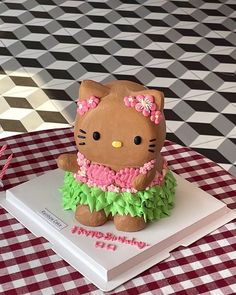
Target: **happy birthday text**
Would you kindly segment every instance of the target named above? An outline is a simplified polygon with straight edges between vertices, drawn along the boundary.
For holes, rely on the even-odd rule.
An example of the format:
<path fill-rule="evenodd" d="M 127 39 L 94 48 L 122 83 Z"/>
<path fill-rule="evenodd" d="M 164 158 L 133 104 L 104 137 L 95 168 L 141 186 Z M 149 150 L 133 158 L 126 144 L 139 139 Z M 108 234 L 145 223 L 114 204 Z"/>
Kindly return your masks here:
<path fill-rule="evenodd" d="M 93 230 L 88 230 L 82 227 L 79 227 L 75 225 L 75 226 L 72 227 L 71 232 L 71 233 L 85 236 L 93 238 L 100 239 L 108 241 L 115 241 L 123 244 L 127 244 L 132 246 L 136 246 L 140 249 L 142 249 L 150 245 L 145 242 L 137 240 L 135 239 L 137 238 L 128 239 L 127 237 L 123 236 L 116 236 L 115 234 L 108 232 L 104 233 L 99 231 Z"/>

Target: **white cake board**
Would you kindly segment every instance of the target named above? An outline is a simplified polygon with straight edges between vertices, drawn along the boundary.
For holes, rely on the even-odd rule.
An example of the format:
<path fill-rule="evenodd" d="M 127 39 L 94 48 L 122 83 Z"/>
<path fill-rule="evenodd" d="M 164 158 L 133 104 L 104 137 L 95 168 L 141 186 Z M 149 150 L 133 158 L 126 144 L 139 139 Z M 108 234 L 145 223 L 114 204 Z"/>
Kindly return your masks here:
<path fill-rule="evenodd" d="M 170 256 L 170 252 L 179 246 L 187 246 L 202 237 L 230 221 L 236 218 L 236 212 L 232 211 L 224 204 L 179 176 L 175 174 L 177 181 L 177 188 L 176 203 L 171 216 L 150 224 L 144 230 L 134 233 L 125 233 L 116 230 L 112 221 L 98 228 L 91 228 L 80 225 L 74 218 L 73 212 L 63 210 L 61 204 L 61 196 L 58 189 L 63 184 L 64 172 L 57 169 L 43 175 L 0 194 L 0 204 L 26 227 L 37 236 L 46 238 L 50 243 L 53 250 L 100 289 L 104 291 L 110 291 L 147 269 Z M 76 225 L 88 230 L 95 230 L 104 233 L 110 232 L 116 236 L 124 236 L 128 239 L 134 239 L 145 242 L 150 245 L 140 249 L 134 245 L 124 244 L 118 241 L 108 241 L 85 235 L 71 234 L 71 228 Z M 116 251 L 95 247 L 96 241 L 116 245 Z"/>

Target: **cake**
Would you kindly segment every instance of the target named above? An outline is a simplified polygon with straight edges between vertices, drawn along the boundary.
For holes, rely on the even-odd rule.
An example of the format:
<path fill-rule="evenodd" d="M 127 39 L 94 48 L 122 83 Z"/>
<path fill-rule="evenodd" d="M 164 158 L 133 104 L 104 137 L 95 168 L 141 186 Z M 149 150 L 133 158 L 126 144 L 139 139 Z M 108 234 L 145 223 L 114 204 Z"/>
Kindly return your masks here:
<path fill-rule="evenodd" d="M 133 232 L 141 230 L 149 223 L 170 215 L 174 204 L 176 185 L 175 179 L 165 160 L 161 154 L 161 150 L 164 144 L 166 133 L 165 119 L 163 114 L 164 100 L 163 93 L 157 90 L 147 88 L 142 85 L 129 81 L 114 81 L 104 84 L 89 80 L 84 80 L 80 86 L 79 97 L 77 101 L 77 112 L 74 129 L 74 136 L 78 152 L 74 154 L 61 154 L 57 161 L 58 167 L 65 171 L 64 183 L 60 189 L 65 210 L 73 210 L 77 221 L 81 224 L 92 227 L 101 226 L 111 219 L 118 231 Z"/>

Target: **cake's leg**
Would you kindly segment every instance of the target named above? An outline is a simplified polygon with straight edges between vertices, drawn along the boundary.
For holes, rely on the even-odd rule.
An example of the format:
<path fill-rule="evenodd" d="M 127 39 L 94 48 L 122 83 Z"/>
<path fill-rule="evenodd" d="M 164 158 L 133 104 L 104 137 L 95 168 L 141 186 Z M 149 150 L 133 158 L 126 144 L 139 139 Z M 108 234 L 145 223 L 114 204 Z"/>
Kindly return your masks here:
<path fill-rule="evenodd" d="M 94 227 L 102 225 L 107 222 L 108 218 L 109 217 L 106 217 L 104 210 L 90 212 L 89 206 L 85 205 L 78 205 L 76 209 L 75 216 L 76 220 L 78 220 L 81 224 Z"/>
<path fill-rule="evenodd" d="M 142 217 L 133 217 L 129 215 L 123 215 L 125 216 L 119 215 L 115 215 L 114 218 L 114 223 L 116 227 L 117 230 L 121 231 L 130 232 L 134 232 L 139 231 L 145 228 L 146 224 L 146 223 Z"/>

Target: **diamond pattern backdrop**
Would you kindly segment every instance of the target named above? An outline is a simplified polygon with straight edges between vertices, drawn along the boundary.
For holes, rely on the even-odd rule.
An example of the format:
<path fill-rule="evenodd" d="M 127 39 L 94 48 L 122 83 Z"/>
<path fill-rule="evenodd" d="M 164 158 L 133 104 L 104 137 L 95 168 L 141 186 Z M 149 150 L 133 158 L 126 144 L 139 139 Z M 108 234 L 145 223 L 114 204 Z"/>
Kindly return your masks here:
<path fill-rule="evenodd" d="M 134 0 L 130 1 L 112 0 L 95 1 L 59 0 L 3 0 L 0 5 L 0 122 L 2 129 L 1 137 L 28 131 L 70 126 L 74 119 L 75 111 L 75 100 L 78 92 L 79 82 L 85 79 L 92 79 L 103 82 L 113 79 L 129 79 L 163 91 L 166 97 L 165 110 L 168 131 L 167 138 L 183 145 L 189 146 L 220 164 L 227 170 L 236 175 L 236 93 L 236 4 L 235 0 L 179 0 L 172 1 L 166 0 Z"/>

